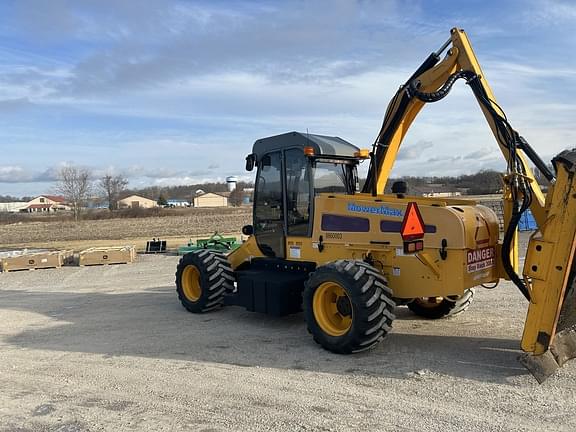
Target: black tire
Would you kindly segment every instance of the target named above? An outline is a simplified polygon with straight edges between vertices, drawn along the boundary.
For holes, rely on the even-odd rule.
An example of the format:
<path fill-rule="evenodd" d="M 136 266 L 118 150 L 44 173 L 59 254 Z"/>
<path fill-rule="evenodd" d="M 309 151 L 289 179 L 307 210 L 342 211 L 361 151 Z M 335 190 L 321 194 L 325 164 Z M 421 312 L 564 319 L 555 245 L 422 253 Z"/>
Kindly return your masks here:
<path fill-rule="evenodd" d="M 315 341 L 324 348 L 334 353 L 347 354 L 367 350 L 381 341 L 391 329 L 394 313 L 395 304 L 391 290 L 388 286 L 386 278 L 376 269 L 363 261 L 351 260 L 340 260 L 317 268 L 311 275 L 305 284 L 305 289 L 303 295 L 303 307 L 308 329 L 313 336 Z M 342 334 L 331 333 L 320 325 L 322 314 L 315 307 L 315 298 L 320 301 L 322 295 L 326 295 L 326 286 L 337 285 L 342 289 L 344 295 L 334 300 L 333 304 L 338 303 L 338 315 L 343 308 L 342 318 L 350 321 L 348 329 L 341 328 Z M 351 313 L 346 315 L 347 310 Z"/>
<path fill-rule="evenodd" d="M 431 298 L 418 298 L 409 303 L 408 304 L 408 308 L 414 313 L 419 316 L 430 319 L 438 319 L 446 317 L 451 317 L 459 314 L 465 311 L 470 305 L 473 299 L 475 291 L 473 287 L 469 289 L 465 290 L 463 296 L 451 296 L 447 298 L 436 299 L 435 297 Z"/>
<path fill-rule="evenodd" d="M 176 272 L 176 291 L 183 306 L 192 313 L 201 313 L 210 311 L 220 307 L 223 303 L 224 296 L 227 291 L 231 292 L 234 288 L 234 275 L 228 262 L 223 255 L 209 250 L 197 250 L 184 255 L 180 260 Z"/>

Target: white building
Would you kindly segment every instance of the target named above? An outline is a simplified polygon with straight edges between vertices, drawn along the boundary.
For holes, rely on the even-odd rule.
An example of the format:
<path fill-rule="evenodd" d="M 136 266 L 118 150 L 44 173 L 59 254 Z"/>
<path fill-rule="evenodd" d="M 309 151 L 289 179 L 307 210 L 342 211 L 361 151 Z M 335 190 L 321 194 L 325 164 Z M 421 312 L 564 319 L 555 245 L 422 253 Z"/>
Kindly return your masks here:
<path fill-rule="evenodd" d="M 222 195 L 214 193 L 205 193 L 194 198 L 194 207 L 228 207 L 228 198 Z"/>
<path fill-rule="evenodd" d="M 31 213 L 40 212 L 51 212 L 61 210 L 70 210 L 70 207 L 66 205 L 65 199 L 63 196 L 53 195 L 41 195 L 28 202 L 23 210 Z"/>
<path fill-rule="evenodd" d="M 28 206 L 28 202 L 8 202 L 4 203 L 0 203 L 0 212 L 5 212 L 16 213 L 24 210 Z"/>
<path fill-rule="evenodd" d="M 158 207 L 157 201 L 136 195 L 132 195 L 122 199 L 118 201 L 118 205 L 119 209 L 132 208 L 149 208 Z"/>

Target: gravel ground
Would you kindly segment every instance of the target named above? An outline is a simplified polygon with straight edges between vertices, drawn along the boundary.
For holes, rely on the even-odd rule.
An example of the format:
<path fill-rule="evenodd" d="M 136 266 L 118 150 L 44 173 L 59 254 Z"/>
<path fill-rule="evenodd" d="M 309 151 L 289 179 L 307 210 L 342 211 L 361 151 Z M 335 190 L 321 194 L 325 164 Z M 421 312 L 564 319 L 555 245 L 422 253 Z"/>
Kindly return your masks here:
<path fill-rule="evenodd" d="M 78 267 L 0 274 L 0 431 L 222 431 L 226 430 L 319 431 L 576 431 L 576 361 L 569 364 L 541 386 L 516 362 L 526 305 L 514 286 L 504 282 L 496 291 L 479 290 L 470 310 L 448 320 L 428 321 L 414 317 L 404 308 L 398 308 L 393 332 L 372 351 L 347 357 L 323 352 L 309 337 L 301 314 L 282 319 L 263 316 L 232 307 L 204 315 L 188 314 L 177 301 L 172 279 L 178 257 L 168 256 L 140 256 L 133 265 Z"/>

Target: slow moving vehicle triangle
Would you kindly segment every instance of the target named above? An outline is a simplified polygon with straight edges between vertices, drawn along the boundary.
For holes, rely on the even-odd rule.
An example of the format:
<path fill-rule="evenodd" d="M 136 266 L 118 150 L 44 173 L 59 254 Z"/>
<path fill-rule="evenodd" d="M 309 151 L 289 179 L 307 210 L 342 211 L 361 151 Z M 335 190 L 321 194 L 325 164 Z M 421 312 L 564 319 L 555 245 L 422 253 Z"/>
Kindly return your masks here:
<path fill-rule="evenodd" d="M 401 230 L 401 235 L 403 240 L 407 241 L 412 240 L 419 239 L 423 237 L 425 232 L 425 228 L 423 220 L 417 205 L 415 202 L 409 202 L 406 211 L 402 225 Z"/>

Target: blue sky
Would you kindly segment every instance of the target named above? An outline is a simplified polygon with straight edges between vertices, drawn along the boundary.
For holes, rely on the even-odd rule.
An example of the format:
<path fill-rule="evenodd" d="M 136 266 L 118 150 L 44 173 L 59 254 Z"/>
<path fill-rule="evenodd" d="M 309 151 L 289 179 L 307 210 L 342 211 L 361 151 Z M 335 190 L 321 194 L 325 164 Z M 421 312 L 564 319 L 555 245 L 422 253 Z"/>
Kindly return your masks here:
<path fill-rule="evenodd" d="M 58 168 L 69 163 L 90 168 L 96 177 L 108 172 L 127 175 L 132 186 L 183 184 L 224 179 L 228 174 L 251 180 L 252 175 L 243 171 L 244 159 L 255 139 L 293 130 L 340 136 L 363 148 L 369 147 L 378 131 L 387 104 L 393 93 L 431 51 L 435 50 L 448 38 L 450 27 L 465 28 L 497 98 L 511 122 L 545 159 L 576 144 L 576 35 L 576 2 L 549 0 L 501 1 L 368 1 L 196 1 L 174 0 L 1 0 L 0 11 L 0 194 L 24 195 L 50 192 Z M 452 175 L 505 166 L 470 90 L 460 81 L 447 99 L 425 108 L 407 136 L 393 173 L 399 175 Z"/>

